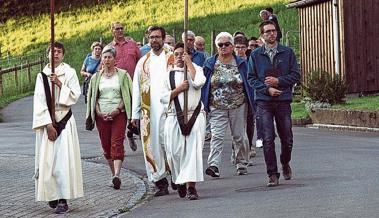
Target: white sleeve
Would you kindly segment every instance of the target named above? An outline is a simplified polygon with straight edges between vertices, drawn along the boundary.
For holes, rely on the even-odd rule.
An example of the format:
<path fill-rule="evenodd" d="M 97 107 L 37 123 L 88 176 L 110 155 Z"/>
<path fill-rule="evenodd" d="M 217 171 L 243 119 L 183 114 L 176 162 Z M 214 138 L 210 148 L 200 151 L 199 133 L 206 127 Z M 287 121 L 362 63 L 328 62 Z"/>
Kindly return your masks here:
<path fill-rule="evenodd" d="M 205 84 L 206 78 L 204 75 L 203 70 L 203 68 L 199 66 L 194 63 L 193 64 L 196 72 L 194 80 L 189 76 L 188 75 L 189 81 L 189 82 L 196 90 L 201 89 L 204 84 Z"/>
<path fill-rule="evenodd" d="M 34 92 L 33 105 L 33 123 L 32 128 L 35 130 L 39 128 L 43 127 L 48 124 L 52 123 L 46 100 L 45 92 L 44 89 L 44 85 L 42 77 L 39 73 L 36 79 L 36 83 Z"/>
<path fill-rule="evenodd" d="M 141 60 L 143 59 L 140 59 L 140 60 L 137 64 L 134 74 L 133 81 L 133 86 L 132 105 L 132 119 L 140 119 L 141 108 L 141 104 L 140 85 L 141 68 L 142 63 Z"/>
<path fill-rule="evenodd" d="M 58 101 L 59 104 L 67 106 L 71 106 L 75 104 L 78 100 L 81 94 L 81 91 L 79 81 L 76 72 L 73 68 L 70 67 L 65 73 L 66 81 L 61 81 L 62 83 L 60 90 Z"/>
<path fill-rule="evenodd" d="M 170 98 L 172 90 L 171 89 L 170 85 L 169 78 L 164 81 L 164 86 L 163 88 L 161 97 L 160 102 L 163 104 L 164 112 L 168 112 L 167 111 L 170 105 Z M 167 75 L 169 75 L 168 73 Z"/>

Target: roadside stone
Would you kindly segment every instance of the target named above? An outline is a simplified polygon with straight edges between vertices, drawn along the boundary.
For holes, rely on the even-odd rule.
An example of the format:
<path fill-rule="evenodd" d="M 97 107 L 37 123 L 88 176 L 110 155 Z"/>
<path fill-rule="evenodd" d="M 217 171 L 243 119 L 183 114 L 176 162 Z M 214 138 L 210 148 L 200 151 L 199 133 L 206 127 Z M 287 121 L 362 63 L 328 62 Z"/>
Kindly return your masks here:
<path fill-rule="evenodd" d="M 315 108 L 310 114 L 311 119 L 313 124 L 323 124 L 332 125 L 351 126 L 360 127 L 375 128 L 379 128 L 379 111 L 359 111 L 353 110 L 331 109 L 325 109 Z"/>

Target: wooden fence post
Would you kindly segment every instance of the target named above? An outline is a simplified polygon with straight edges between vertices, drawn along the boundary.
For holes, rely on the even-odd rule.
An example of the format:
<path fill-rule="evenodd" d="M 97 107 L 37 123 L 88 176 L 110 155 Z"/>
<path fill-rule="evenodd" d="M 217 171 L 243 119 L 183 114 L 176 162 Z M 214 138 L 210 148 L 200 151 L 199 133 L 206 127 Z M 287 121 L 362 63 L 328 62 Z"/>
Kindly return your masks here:
<path fill-rule="evenodd" d="M 176 32 L 174 28 L 172 31 L 172 35 L 175 41 L 175 45 L 177 43 L 176 34 Z"/>
<path fill-rule="evenodd" d="M 211 43 L 210 41 L 211 49 L 211 55 L 214 55 L 216 51 L 214 43 L 215 37 L 215 32 L 213 29 L 211 32 Z"/>
<path fill-rule="evenodd" d="M 32 81 L 31 80 L 31 68 L 30 70 L 31 66 L 30 67 L 29 62 L 27 59 L 26 63 L 27 67 L 27 77 L 29 82 L 29 86 L 30 85 Z"/>
<path fill-rule="evenodd" d="M 0 96 L 4 95 L 3 94 L 3 82 L 2 77 L 3 79 L 3 74 L 1 72 L 1 66 L 0 68 Z"/>
<path fill-rule="evenodd" d="M 19 83 L 18 82 L 18 76 L 17 65 L 14 65 L 15 72 L 14 70 L 15 75 L 16 76 L 14 76 L 17 89 L 18 92 Z"/>
<path fill-rule="evenodd" d="M 42 72 L 44 67 L 44 62 L 41 56 L 40 58 L 40 63 L 41 61 L 40 66 L 40 72 Z"/>

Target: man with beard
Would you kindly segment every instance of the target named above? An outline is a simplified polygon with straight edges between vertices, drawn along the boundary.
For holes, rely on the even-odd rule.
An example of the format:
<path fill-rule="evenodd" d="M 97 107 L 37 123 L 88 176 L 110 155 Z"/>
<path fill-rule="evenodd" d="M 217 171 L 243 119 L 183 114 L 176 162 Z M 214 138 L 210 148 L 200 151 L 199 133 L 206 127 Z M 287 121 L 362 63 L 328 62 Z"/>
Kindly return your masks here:
<path fill-rule="evenodd" d="M 300 80 L 300 73 L 295 54 L 291 48 L 282 45 L 277 42 L 277 29 L 275 23 L 271 21 L 263 21 L 259 27 L 261 36 L 265 42 L 264 46 L 256 49 L 250 54 L 248 77 L 249 84 L 255 89 L 257 109 L 256 119 L 258 135 L 263 138 L 263 146 L 267 172 L 269 179 L 267 186 L 270 187 L 279 185 L 279 176 L 275 148 L 275 138 L 274 119 L 276 124 L 277 132 L 279 136 L 281 144 L 281 151 L 280 160 L 282 167 L 284 180 L 290 180 L 292 176 L 292 171 L 289 164 L 293 145 L 293 139 L 291 117 L 292 87 Z"/>
<path fill-rule="evenodd" d="M 169 70 L 173 63 L 173 57 L 172 53 L 163 47 L 166 34 L 164 28 L 157 26 L 153 26 L 149 28 L 148 35 L 149 43 L 152 49 L 144 56 L 139 60 L 137 64 L 133 81 L 132 123 L 136 128 L 140 125 L 143 149 L 147 174 L 149 181 L 153 181 L 158 189 L 154 196 L 168 195 L 168 182 L 166 178 L 169 168 L 165 159 L 165 153 L 163 141 L 163 130 L 165 118 L 164 113 L 164 108 L 160 101 L 161 95 L 164 89 L 164 81 Z"/>

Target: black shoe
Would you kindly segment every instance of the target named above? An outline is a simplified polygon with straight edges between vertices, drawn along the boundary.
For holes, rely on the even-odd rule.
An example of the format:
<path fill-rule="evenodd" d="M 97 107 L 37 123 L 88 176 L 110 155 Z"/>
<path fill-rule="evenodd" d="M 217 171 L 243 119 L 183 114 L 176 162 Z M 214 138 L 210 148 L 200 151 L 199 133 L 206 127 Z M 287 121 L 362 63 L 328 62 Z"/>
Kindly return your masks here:
<path fill-rule="evenodd" d="M 187 189 L 186 184 L 181 184 L 179 185 L 178 186 L 178 193 L 180 198 L 184 198 L 185 197 L 187 193 Z"/>
<path fill-rule="evenodd" d="M 292 177 L 292 170 L 289 164 L 287 163 L 288 164 L 283 164 L 282 167 L 283 172 L 283 176 L 285 180 L 290 180 Z"/>
<path fill-rule="evenodd" d="M 197 200 L 199 197 L 197 193 L 197 191 L 195 187 L 189 187 L 188 190 L 187 198 L 190 200 Z"/>
<path fill-rule="evenodd" d="M 55 209 L 56 208 L 58 204 L 58 200 L 52 200 L 54 201 L 49 201 L 48 204 L 50 208 Z"/>
<path fill-rule="evenodd" d="M 167 186 L 166 188 L 162 188 L 157 190 L 159 191 L 155 192 L 154 196 L 157 197 L 166 195 L 170 194 L 169 193 Z"/>
<path fill-rule="evenodd" d="M 213 177 L 220 177 L 220 174 L 218 168 L 215 166 L 210 166 L 206 169 L 205 173 L 210 176 Z"/>
<path fill-rule="evenodd" d="M 173 190 L 177 190 L 178 189 L 178 185 L 176 184 L 171 180 L 171 187 Z"/>
<path fill-rule="evenodd" d="M 112 180 L 113 186 L 113 188 L 117 190 L 120 189 L 121 183 L 121 181 L 119 177 L 118 176 L 114 176 Z"/>
<path fill-rule="evenodd" d="M 131 138 L 127 137 L 128 143 L 132 151 L 136 151 L 137 149 L 137 145 L 133 137 L 133 135 Z"/>
<path fill-rule="evenodd" d="M 68 207 L 67 203 L 65 199 L 61 199 L 61 201 L 60 199 L 56 207 L 55 212 L 57 214 L 63 214 L 67 212 L 69 208 Z"/>

